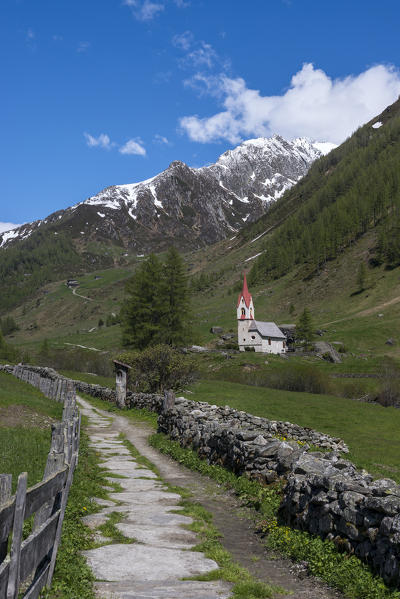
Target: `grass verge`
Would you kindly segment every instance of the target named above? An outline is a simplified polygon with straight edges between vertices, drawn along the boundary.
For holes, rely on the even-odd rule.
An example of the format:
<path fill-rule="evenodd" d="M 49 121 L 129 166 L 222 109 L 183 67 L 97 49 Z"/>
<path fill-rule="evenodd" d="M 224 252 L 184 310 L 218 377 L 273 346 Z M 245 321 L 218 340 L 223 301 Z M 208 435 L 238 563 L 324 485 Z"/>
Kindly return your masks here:
<path fill-rule="evenodd" d="M 183 507 L 177 513 L 191 517 L 195 521 L 186 528 L 196 533 L 200 539 L 200 543 L 191 550 L 196 551 L 203 552 L 207 558 L 214 560 L 219 565 L 218 569 L 197 577 L 194 579 L 203 581 L 218 580 L 224 580 L 233 584 L 232 592 L 235 599 L 268 599 L 278 592 L 284 594 L 283 589 L 255 580 L 248 570 L 233 561 L 231 554 L 224 548 L 220 541 L 221 536 L 219 532 L 212 523 L 212 515 L 200 505 L 193 502 L 187 499 L 182 499 L 179 505 Z M 179 493 L 182 490 L 178 487 L 174 489 Z"/>
<path fill-rule="evenodd" d="M 47 599 L 95 599 L 93 584 L 95 579 L 92 572 L 80 552 L 95 547 L 93 531 L 83 524 L 82 517 L 99 511 L 101 507 L 93 501 L 92 497 L 107 498 L 107 494 L 103 487 L 107 482 L 104 471 L 99 465 L 95 451 L 89 447 L 88 438 L 83 430 L 81 436 L 79 455 L 79 463 L 75 472 L 64 520 L 62 537 L 57 559 L 55 573 L 51 589 L 44 591 L 40 597 Z"/>
<path fill-rule="evenodd" d="M 207 558 L 212 559 L 218 564 L 219 568 L 201 576 L 195 576 L 194 580 L 224 580 L 234 584 L 232 591 L 234 599 L 269 599 L 275 592 L 284 592 L 280 589 L 256 580 L 246 569 L 234 562 L 231 555 L 223 546 L 220 541 L 221 536 L 218 530 L 212 525 L 212 515 L 200 505 L 190 500 L 191 494 L 187 489 L 167 484 L 168 491 L 180 494 L 182 498 L 179 504 L 179 509 L 175 512 L 193 518 L 193 523 L 187 527 L 199 536 L 201 542 L 191 550 L 204 553 Z M 137 462 L 155 473 L 159 476 L 159 472 L 152 462 L 140 454 L 133 444 L 120 435 L 125 445 Z"/>
<path fill-rule="evenodd" d="M 149 441 L 152 446 L 187 467 L 211 478 L 235 491 L 244 502 L 257 510 L 260 514 L 259 531 L 264 533 L 266 546 L 280 551 L 294 560 L 303 560 L 307 562 L 309 573 L 320 578 L 329 584 L 336 587 L 351 599 L 400 599 L 400 592 L 390 588 L 356 557 L 340 553 L 332 542 L 324 541 L 305 532 L 298 531 L 278 524 L 277 513 L 281 498 L 281 490 L 278 484 L 265 487 L 254 481 L 249 481 L 246 477 L 237 476 L 220 466 L 212 465 L 201 459 L 194 450 L 181 448 L 178 442 L 169 440 L 163 433 L 153 434 Z"/>

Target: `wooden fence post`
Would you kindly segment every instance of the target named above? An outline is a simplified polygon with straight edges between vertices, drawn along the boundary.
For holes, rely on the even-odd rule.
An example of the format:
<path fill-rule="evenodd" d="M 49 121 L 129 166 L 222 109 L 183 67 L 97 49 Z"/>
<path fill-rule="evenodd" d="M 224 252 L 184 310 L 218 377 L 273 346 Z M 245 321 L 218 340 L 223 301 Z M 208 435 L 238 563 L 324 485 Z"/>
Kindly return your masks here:
<path fill-rule="evenodd" d="M 171 390 L 166 390 L 164 394 L 164 397 L 162 405 L 162 412 L 165 412 L 174 408 L 175 402 L 175 395 L 173 391 Z"/>
<path fill-rule="evenodd" d="M 57 423 L 52 426 L 52 434 L 51 447 L 48 456 L 45 468 L 43 479 L 44 480 L 62 469 L 64 465 L 65 459 L 64 436 L 64 427 L 62 423 Z M 36 512 L 34 520 L 34 530 L 40 527 L 52 513 L 54 504 L 56 497 L 52 501 L 44 503 L 44 505 Z"/>
<path fill-rule="evenodd" d="M 72 482 L 76 461 L 77 455 L 73 453 L 70 464 L 66 484 L 62 496 L 60 511 L 52 553 L 51 558 L 48 575 L 46 586 L 50 587 L 52 582 L 58 549 L 61 537 L 63 521 L 68 498 L 69 492 Z"/>
<path fill-rule="evenodd" d="M 17 599 L 19 590 L 20 561 L 23 526 L 24 522 L 25 505 L 27 485 L 27 473 L 25 472 L 19 475 L 18 480 L 15 503 L 15 507 L 11 547 L 9 573 L 7 592 L 7 599 Z"/>
<path fill-rule="evenodd" d="M 11 497 L 12 474 L 0 474 L 0 506 L 8 502 Z M 8 544 L 6 539 L 3 543 L 0 543 L 0 564 L 3 562 L 7 554 Z"/>

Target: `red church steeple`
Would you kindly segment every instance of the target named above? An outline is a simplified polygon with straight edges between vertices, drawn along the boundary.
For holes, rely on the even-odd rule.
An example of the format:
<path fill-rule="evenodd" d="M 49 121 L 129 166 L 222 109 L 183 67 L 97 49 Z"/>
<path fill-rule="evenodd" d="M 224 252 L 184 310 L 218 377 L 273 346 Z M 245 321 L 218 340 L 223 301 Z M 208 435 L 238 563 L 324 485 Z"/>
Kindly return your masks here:
<path fill-rule="evenodd" d="M 242 290 L 238 297 L 237 308 L 237 314 L 238 320 L 254 319 L 254 307 L 251 294 L 248 289 L 246 275 L 244 272 L 244 277 Z"/>
<path fill-rule="evenodd" d="M 244 301 L 247 308 L 249 308 L 252 297 L 248 289 L 246 275 L 246 273 L 244 273 L 244 277 L 242 290 L 238 297 L 237 307 L 239 306 L 242 296 L 244 299 Z"/>

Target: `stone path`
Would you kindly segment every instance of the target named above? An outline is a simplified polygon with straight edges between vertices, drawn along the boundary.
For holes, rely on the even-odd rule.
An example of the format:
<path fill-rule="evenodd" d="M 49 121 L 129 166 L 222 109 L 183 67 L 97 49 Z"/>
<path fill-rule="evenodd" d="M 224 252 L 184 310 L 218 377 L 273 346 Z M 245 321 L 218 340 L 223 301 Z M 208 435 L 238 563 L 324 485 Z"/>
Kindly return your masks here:
<path fill-rule="evenodd" d="M 110 501 L 96 500 L 104 507 L 99 513 L 87 516 L 83 521 L 93 529 L 106 522 L 111 512 L 121 512 L 124 516 L 123 521 L 115 526 L 125 535 L 135 540 L 132 544 L 111 544 L 83 552 L 97 580 L 96 591 L 98 597 L 110 599 L 225 599 L 231 596 L 229 584 L 219 581 L 204 582 L 196 581 L 182 581 L 183 577 L 195 577 L 218 568 L 217 564 L 199 552 L 189 551 L 198 542 L 194 534 L 184 529 L 181 525 L 192 523 L 192 519 L 179 514 L 180 495 L 170 492 L 162 481 L 150 470 L 137 463 L 119 438 L 119 432 L 113 428 L 111 419 L 101 415 L 83 400 L 79 399 L 82 413 L 90 419 L 88 431 L 92 445 L 102 455 L 102 466 L 110 472 L 110 482 L 118 482 L 124 491 L 110 493 Z"/>

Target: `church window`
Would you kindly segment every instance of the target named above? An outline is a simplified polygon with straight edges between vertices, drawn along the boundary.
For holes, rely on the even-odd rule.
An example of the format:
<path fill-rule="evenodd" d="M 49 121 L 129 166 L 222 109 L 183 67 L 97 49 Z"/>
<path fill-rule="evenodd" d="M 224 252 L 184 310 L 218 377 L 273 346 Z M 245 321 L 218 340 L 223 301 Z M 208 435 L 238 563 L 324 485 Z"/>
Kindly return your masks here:
<path fill-rule="evenodd" d="M 284 340 L 283 342 L 283 348 L 287 347 L 286 346 L 286 344 Z"/>
<path fill-rule="evenodd" d="M 268 345 L 271 345 L 271 338 L 268 338 Z"/>
<path fill-rule="evenodd" d="M 242 316 L 245 316 L 245 308 L 242 308 L 241 311 Z"/>
<path fill-rule="evenodd" d="M 250 337 L 253 339 L 255 339 L 255 336 L 253 335 Z"/>

